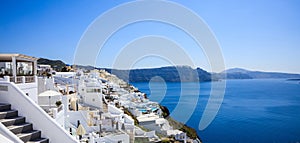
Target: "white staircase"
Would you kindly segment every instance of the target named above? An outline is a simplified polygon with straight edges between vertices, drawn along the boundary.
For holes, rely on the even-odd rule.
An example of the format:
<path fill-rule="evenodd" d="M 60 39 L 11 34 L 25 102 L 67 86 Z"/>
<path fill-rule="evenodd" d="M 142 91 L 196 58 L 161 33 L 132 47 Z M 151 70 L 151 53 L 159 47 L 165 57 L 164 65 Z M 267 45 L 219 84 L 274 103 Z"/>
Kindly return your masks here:
<path fill-rule="evenodd" d="M 11 140 L 15 143 L 23 142 L 30 143 L 77 143 L 79 142 L 59 125 L 44 111 L 32 100 L 15 84 L 10 82 L 4 81 L 0 81 L 0 103 L 5 103 L 0 105 L 0 134 Z"/>
<path fill-rule="evenodd" d="M 31 123 L 26 122 L 26 118 L 21 116 L 18 116 L 18 111 L 16 110 L 12 110 L 10 104 L 0 103 L 0 122 L 5 126 L 13 133 L 18 137 L 24 142 L 29 143 L 49 143 L 49 139 L 45 138 L 41 138 L 41 131 L 37 130 L 33 130 L 33 124 Z"/>

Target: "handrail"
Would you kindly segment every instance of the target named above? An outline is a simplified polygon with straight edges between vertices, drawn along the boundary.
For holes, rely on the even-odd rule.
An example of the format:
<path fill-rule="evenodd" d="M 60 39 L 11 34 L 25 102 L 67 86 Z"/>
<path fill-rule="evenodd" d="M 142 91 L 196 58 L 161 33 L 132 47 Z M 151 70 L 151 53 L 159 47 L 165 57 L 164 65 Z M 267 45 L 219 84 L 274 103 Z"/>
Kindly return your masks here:
<path fill-rule="evenodd" d="M 11 104 L 13 108 L 16 108 L 21 116 L 25 116 L 28 121 L 33 123 L 35 128 L 42 131 L 42 134 L 47 136 L 50 140 L 52 142 L 66 142 L 70 143 L 74 142 L 79 142 L 74 138 L 56 123 L 54 119 L 53 119 L 48 115 L 32 100 L 22 91 L 13 83 L 5 81 L 0 81 L 0 85 L 4 85 L 8 87 L 8 91 L 0 91 L 0 100 L 3 102 L 7 102 Z M 1 95 L 3 93 L 9 95 Z"/>

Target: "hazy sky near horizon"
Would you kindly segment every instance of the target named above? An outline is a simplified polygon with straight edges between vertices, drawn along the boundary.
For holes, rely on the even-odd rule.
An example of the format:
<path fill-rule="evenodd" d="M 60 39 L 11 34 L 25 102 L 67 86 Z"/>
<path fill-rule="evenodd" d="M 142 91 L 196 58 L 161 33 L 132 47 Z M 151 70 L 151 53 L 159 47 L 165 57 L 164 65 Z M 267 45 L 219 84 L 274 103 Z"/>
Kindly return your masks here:
<path fill-rule="evenodd" d="M 224 1 L 218 0 L 191 0 L 183 1 L 176 0 L 175 2 L 188 8 L 193 11 L 203 19 L 213 32 L 220 44 L 225 62 L 226 68 L 231 68 L 238 67 L 252 70 L 285 72 L 294 73 L 300 73 L 300 0 L 228 0 Z M 67 63 L 72 64 L 77 45 L 82 35 L 90 24 L 99 16 L 108 10 L 129 1 L 91 0 L 87 1 L 79 0 L 2 0 L 0 6 L 0 53 L 19 53 L 37 57 L 55 59 L 59 59 Z M 179 44 L 194 61 L 195 65 L 209 71 L 211 70 L 206 60 L 205 55 L 197 45 L 187 36 L 183 32 L 176 28 L 166 24 L 155 22 L 142 22 L 129 25 L 121 29 L 108 40 L 99 54 L 96 66 L 105 67 L 110 67 L 114 58 L 119 52 L 122 47 L 137 38 L 149 35 L 157 35 L 169 38 Z M 142 59 L 142 60 L 134 64 L 135 68 L 164 66 L 171 64 L 167 60 L 151 57 Z"/>

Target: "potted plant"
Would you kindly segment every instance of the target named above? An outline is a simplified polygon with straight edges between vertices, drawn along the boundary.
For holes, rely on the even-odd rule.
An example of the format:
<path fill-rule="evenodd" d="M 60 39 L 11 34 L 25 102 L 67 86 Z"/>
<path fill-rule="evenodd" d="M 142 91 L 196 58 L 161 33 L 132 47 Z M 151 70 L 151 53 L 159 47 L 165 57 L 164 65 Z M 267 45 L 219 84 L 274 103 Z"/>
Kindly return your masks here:
<path fill-rule="evenodd" d="M 62 103 L 61 101 L 56 101 L 55 103 L 58 108 Z"/>

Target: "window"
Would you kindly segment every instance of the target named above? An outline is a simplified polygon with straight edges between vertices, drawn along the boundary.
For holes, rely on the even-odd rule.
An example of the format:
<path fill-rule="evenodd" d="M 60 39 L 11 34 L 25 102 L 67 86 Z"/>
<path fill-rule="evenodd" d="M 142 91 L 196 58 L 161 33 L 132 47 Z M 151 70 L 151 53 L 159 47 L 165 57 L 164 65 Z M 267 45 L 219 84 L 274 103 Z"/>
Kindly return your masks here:
<path fill-rule="evenodd" d="M 18 76 L 29 75 L 33 75 L 33 63 L 31 62 L 23 62 L 17 61 L 17 74 Z"/>
<path fill-rule="evenodd" d="M 87 89 L 87 93 L 100 93 L 101 91 L 101 89 Z"/>
<path fill-rule="evenodd" d="M 95 91 L 92 89 L 86 89 L 86 92 L 89 93 L 93 93 Z"/>
<path fill-rule="evenodd" d="M 12 62 L 0 62 L 0 76 L 12 76 Z"/>

